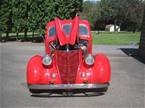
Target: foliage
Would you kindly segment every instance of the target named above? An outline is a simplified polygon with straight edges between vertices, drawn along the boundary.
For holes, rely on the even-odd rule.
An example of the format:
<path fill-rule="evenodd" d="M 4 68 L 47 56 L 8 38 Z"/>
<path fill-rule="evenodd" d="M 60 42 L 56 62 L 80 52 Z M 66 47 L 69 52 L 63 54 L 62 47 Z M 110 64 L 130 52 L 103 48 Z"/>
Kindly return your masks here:
<path fill-rule="evenodd" d="M 106 25 L 108 24 L 112 24 L 121 26 L 121 29 L 124 30 L 133 30 L 131 31 L 139 30 L 141 29 L 141 25 L 142 21 L 144 6 L 144 1 L 142 0 L 102 0 L 99 2 L 93 3 L 88 1 L 84 2 L 83 8 L 83 12 L 81 14 L 82 18 L 86 18 L 87 19 L 91 22 L 91 26 L 93 29 L 100 30 L 104 30 Z"/>
<path fill-rule="evenodd" d="M 94 24 L 96 20 L 99 15 L 97 14 L 98 12 L 98 4 L 96 4 L 92 2 L 86 1 L 85 3 L 84 1 L 83 7 L 83 11 L 84 12 L 80 13 L 81 19 L 84 19 L 89 21 L 90 23 L 91 29 L 94 30 L 95 28 L 94 29 Z"/>
<path fill-rule="evenodd" d="M 62 19 L 70 19 L 74 17 L 79 11 L 82 11 L 82 5 L 83 1 L 81 0 L 36 0 L 3 0 L 2 2 L 1 0 L 0 11 L 0 17 L 1 15 L 0 22 L 0 28 L 1 32 L 6 33 L 7 33 L 7 38 L 10 31 L 11 32 L 17 32 L 17 36 L 19 32 L 24 32 L 25 35 L 24 36 L 25 40 L 27 37 L 27 33 L 28 31 L 32 31 L 34 34 L 34 31 L 38 31 L 38 28 L 41 35 L 43 31 L 44 31 L 46 23 L 52 20 L 56 17 L 58 17 Z"/>
<path fill-rule="evenodd" d="M 71 19 L 77 14 L 75 13 L 80 13 L 80 15 L 81 19 L 85 19 L 89 21 L 91 26 L 92 31 L 93 30 L 104 30 L 106 25 L 109 24 L 113 24 L 121 26 L 121 30 L 128 31 L 132 30 L 133 31 L 140 30 L 141 28 L 143 13 L 144 4 L 144 0 L 102 0 L 95 3 L 96 2 L 91 2 L 87 1 L 83 2 L 83 0 L 1 0 L 0 3 L 0 37 L 2 33 L 6 33 L 6 37 L 8 38 L 10 32 L 14 32 L 18 35 L 16 36 L 19 37 L 19 32 L 24 32 L 24 38 L 27 39 L 28 32 L 32 32 L 33 36 L 35 32 L 39 33 L 41 36 L 44 32 L 47 21 L 48 22 L 55 19 L 55 17 L 59 17 L 61 19 Z"/>

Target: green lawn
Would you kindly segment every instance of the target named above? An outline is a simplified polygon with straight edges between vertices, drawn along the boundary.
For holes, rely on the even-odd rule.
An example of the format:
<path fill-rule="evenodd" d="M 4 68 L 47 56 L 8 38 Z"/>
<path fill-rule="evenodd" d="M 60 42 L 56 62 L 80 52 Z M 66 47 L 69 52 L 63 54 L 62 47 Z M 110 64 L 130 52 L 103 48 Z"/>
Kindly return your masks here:
<path fill-rule="evenodd" d="M 113 33 L 107 32 L 100 32 L 100 34 L 96 34 L 95 32 L 92 33 L 93 39 L 93 44 L 100 44 L 115 45 L 124 45 L 135 44 L 139 44 L 140 38 L 140 34 L 142 33 L 138 32 L 134 33 L 130 32 L 122 32 L 116 33 L 118 32 Z M 10 38 L 14 38 L 16 37 L 16 33 L 10 33 L 9 36 L 10 34 Z M 24 38 L 24 33 L 19 33 L 19 38 Z M 28 38 L 32 37 L 32 32 L 28 32 Z M 38 36 L 38 33 L 35 33 L 35 36 Z M 2 37 L 5 37 L 5 34 L 2 34 Z"/>
<path fill-rule="evenodd" d="M 9 33 L 9 37 L 16 37 L 16 33 Z M 27 32 L 28 37 L 32 37 L 32 32 Z M 24 37 L 24 33 L 19 33 L 20 38 L 21 37 Z M 4 33 L 3 32 L 2 37 L 5 37 L 6 35 L 6 33 Z M 33 33 L 36 35 L 38 35 L 38 33 Z"/>
<path fill-rule="evenodd" d="M 101 32 L 99 35 L 95 33 L 92 33 L 93 37 L 93 44 L 106 44 L 111 45 L 115 44 L 120 45 L 137 44 L 139 44 L 140 38 L 140 34 L 142 33 L 138 32 L 134 33 L 130 32 L 122 32 L 116 33 L 118 32 L 114 33 L 106 32 Z"/>

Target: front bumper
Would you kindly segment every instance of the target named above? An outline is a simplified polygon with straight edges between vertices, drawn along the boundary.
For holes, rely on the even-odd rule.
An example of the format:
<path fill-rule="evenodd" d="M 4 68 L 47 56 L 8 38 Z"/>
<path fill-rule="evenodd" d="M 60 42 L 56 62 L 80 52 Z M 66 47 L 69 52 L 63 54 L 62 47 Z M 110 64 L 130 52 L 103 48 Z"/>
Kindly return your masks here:
<path fill-rule="evenodd" d="M 27 86 L 30 88 L 28 89 L 46 90 L 66 90 L 81 89 L 91 89 L 104 88 L 109 86 L 109 83 L 106 83 L 102 84 L 55 84 L 51 85 L 39 84 L 35 84 Z"/>

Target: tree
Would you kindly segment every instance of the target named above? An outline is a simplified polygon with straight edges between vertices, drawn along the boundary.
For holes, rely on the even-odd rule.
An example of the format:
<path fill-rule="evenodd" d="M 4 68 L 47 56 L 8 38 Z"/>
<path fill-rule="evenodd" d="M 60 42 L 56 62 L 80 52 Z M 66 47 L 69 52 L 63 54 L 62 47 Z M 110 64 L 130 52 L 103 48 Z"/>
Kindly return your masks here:
<path fill-rule="evenodd" d="M 20 0 L 16 0 L 14 1 L 13 14 L 12 18 L 14 25 L 13 24 L 14 32 L 16 32 L 16 36 L 18 40 L 19 36 L 19 32 L 22 30 L 22 26 L 25 24 L 23 24 L 24 22 L 22 17 L 22 13 L 20 13 L 24 10 L 21 8 L 21 4 L 22 5 Z"/>
<path fill-rule="evenodd" d="M 6 38 L 10 37 L 9 36 L 9 32 L 13 31 L 12 30 L 13 22 L 12 22 L 13 8 L 13 4 L 14 0 L 5 0 L 3 1 L 2 2 L 2 3 L 0 7 L 1 8 L 0 11 L 1 18 L 0 19 L 0 26 L 3 26 L 1 27 L 0 27 L 2 31 L 6 32 Z"/>
<path fill-rule="evenodd" d="M 5 5 L 4 6 L 5 1 L 1 1 L 0 4 L 0 17 L 1 15 L 0 22 L 0 40 L 2 37 L 2 32 L 5 32 L 7 28 L 7 26 L 6 25 L 8 24 L 6 24 L 8 19 L 7 20 L 8 14 L 5 13 L 8 11 L 8 7 L 7 9 Z"/>
<path fill-rule="evenodd" d="M 41 1 L 37 2 L 39 4 L 36 4 L 38 8 L 39 9 L 34 10 L 38 13 L 37 18 L 37 22 L 39 26 L 39 31 L 41 35 L 44 30 L 47 22 L 48 22 L 55 19 L 55 17 L 58 17 L 62 19 L 69 19 L 73 18 L 76 14 L 77 13 L 81 11 L 82 9 L 82 5 L 83 1 L 81 0 L 43 0 L 43 2 L 40 0 Z"/>
<path fill-rule="evenodd" d="M 101 0 L 100 5 L 100 10 L 101 16 L 103 20 L 110 20 L 107 22 L 114 22 L 114 25 L 118 24 L 118 25 L 122 26 L 126 25 L 126 27 L 122 27 L 126 29 L 127 29 L 131 27 L 132 30 L 136 29 L 141 27 L 141 22 L 143 14 L 143 10 L 144 6 L 143 0 Z M 130 24 L 132 25 L 129 25 Z"/>
<path fill-rule="evenodd" d="M 95 25 L 96 20 L 98 19 L 99 13 L 98 3 L 94 3 L 89 1 L 85 1 L 83 4 L 83 10 L 81 14 L 80 13 L 81 19 L 83 19 L 88 20 L 90 23 L 91 29 L 94 29 L 92 30 L 96 29 L 94 23 Z"/>
<path fill-rule="evenodd" d="M 19 32 L 24 32 L 24 38 L 26 41 L 27 37 L 27 33 L 28 31 L 32 31 L 34 37 L 34 34 L 35 30 L 39 29 L 40 36 L 42 34 L 45 28 L 47 22 L 54 20 L 55 17 L 58 17 L 62 19 L 69 19 L 73 18 L 76 14 L 82 10 L 82 6 L 83 0 L 36 0 L 2 0 L 0 6 L 0 16 L 1 14 L 0 23 L 0 27 L 2 32 L 6 32 L 8 38 L 9 32 L 15 32 L 17 33 L 17 37 L 18 39 Z"/>

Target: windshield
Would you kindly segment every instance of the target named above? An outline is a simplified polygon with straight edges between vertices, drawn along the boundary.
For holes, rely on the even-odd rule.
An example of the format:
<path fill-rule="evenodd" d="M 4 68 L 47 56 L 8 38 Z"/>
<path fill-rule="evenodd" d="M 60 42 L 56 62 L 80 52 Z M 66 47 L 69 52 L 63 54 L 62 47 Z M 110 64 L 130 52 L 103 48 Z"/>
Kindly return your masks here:
<path fill-rule="evenodd" d="M 70 34 L 71 28 L 71 24 L 65 24 L 64 26 L 63 24 L 63 29 L 66 36 L 69 36 Z"/>
<path fill-rule="evenodd" d="M 49 32 L 49 37 L 52 37 L 56 35 L 56 30 L 55 26 L 53 26 L 51 27 L 50 28 L 48 32 Z"/>
<path fill-rule="evenodd" d="M 82 37 L 82 34 L 84 36 L 88 36 L 89 32 L 88 34 L 88 30 L 86 26 L 84 25 L 79 25 L 79 33 Z M 72 25 L 70 24 L 65 24 L 64 26 L 63 24 L 63 29 L 66 36 L 69 36 L 71 31 Z M 51 26 L 53 27 L 50 27 L 48 33 L 49 31 L 49 37 L 52 37 L 56 35 L 56 30 L 55 26 Z"/>
<path fill-rule="evenodd" d="M 84 25 L 80 25 L 79 27 L 79 31 L 80 35 L 86 35 L 84 36 L 88 35 L 88 30 L 86 26 Z"/>

